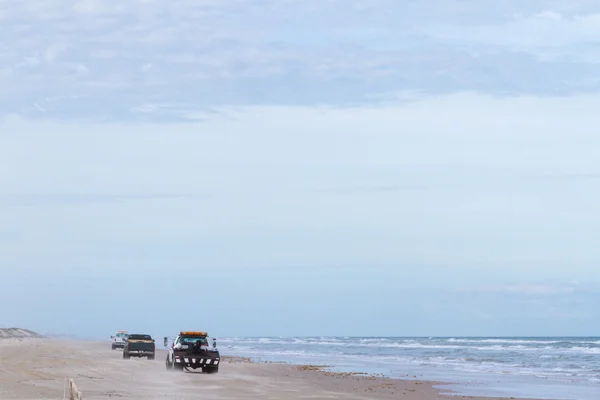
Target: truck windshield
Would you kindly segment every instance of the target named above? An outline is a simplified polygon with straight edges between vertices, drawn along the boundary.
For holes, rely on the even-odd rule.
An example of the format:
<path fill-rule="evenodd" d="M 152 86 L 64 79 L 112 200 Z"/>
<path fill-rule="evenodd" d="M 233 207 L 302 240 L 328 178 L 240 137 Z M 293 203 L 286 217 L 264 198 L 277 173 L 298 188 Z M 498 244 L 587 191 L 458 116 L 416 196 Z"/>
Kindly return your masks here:
<path fill-rule="evenodd" d="M 206 338 L 200 337 L 183 337 L 179 339 L 182 344 L 193 345 L 199 342 L 201 346 L 202 345 L 207 345 L 207 341 Z"/>
<path fill-rule="evenodd" d="M 152 340 L 151 336 L 150 335 L 136 334 L 131 334 L 133 335 L 129 335 L 129 340 Z"/>
<path fill-rule="evenodd" d="M 118 338 L 127 338 L 128 336 L 128 334 L 124 333 L 117 333 L 116 336 Z"/>

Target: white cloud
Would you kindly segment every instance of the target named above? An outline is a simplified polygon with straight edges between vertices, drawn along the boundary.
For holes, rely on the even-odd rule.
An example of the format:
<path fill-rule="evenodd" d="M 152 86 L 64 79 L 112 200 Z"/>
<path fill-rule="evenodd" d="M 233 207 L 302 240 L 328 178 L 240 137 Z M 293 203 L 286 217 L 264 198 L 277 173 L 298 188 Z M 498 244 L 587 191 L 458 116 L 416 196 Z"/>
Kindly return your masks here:
<path fill-rule="evenodd" d="M 512 295 L 530 296 L 534 297 L 545 296 L 551 296 L 570 295 L 584 292 L 590 289 L 583 286 L 577 281 L 573 281 L 562 284 L 548 284 L 522 283 L 495 285 L 482 285 L 470 287 L 464 287 L 459 289 L 460 292 L 489 294 Z"/>
<path fill-rule="evenodd" d="M 452 26 L 452 30 L 442 35 L 448 38 L 460 38 L 466 41 L 509 47 L 520 50 L 535 51 L 539 48 L 561 48 L 586 44 L 592 44 L 600 46 L 600 9 L 598 13 L 570 16 L 565 16 L 555 11 L 546 11 L 525 17 L 520 17 L 502 24 L 467 27 Z"/>
<path fill-rule="evenodd" d="M 531 295 L 547 295 L 568 294 L 573 293 L 576 289 L 572 287 L 561 287 L 545 285 L 511 285 L 501 288 L 499 288 L 499 292 L 504 293 L 509 293 Z"/>
<path fill-rule="evenodd" d="M 555 20 L 559 20 L 563 18 L 562 14 L 556 12 L 550 11 L 543 11 L 545 12 L 541 12 L 535 15 L 536 18 L 543 18 Z"/>
<path fill-rule="evenodd" d="M 64 43 L 55 43 L 48 47 L 44 52 L 44 57 L 46 62 L 51 63 L 58 61 L 62 54 L 66 54 L 68 50 L 68 45 Z"/>

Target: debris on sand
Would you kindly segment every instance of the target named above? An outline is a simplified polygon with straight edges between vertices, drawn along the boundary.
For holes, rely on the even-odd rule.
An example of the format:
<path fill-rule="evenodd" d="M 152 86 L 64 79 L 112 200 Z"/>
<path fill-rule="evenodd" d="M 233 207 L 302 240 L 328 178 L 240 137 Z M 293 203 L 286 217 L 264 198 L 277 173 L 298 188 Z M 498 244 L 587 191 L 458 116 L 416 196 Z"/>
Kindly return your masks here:
<path fill-rule="evenodd" d="M 235 364 L 236 363 L 250 364 L 254 364 L 254 360 L 250 358 L 246 357 L 230 356 L 223 356 L 221 360 L 226 361 L 229 363 Z"/>
<path fill-rule="evenodd" d="M 331 366 L 325 365 L 315 365 L 309 364 L 307 365 L 299 365 L 298 368 L 299 370 L 304 371 L 316 371 L 320 372 L 324 370 L 324 369 L 331 368 Z"/>

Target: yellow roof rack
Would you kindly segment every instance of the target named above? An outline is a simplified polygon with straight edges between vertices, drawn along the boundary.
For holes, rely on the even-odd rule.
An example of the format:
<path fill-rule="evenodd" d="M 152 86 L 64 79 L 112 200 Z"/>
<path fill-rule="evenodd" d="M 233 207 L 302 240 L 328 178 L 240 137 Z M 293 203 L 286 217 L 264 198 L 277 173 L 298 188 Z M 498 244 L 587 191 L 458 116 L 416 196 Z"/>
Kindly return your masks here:
<path fill-rule="evenodd" d="M 180 336 L 193 336 L 204 337 L 208 336 L 208 333 L 206 332 L 194 331 L 181 331 L 180 334 Z"/>

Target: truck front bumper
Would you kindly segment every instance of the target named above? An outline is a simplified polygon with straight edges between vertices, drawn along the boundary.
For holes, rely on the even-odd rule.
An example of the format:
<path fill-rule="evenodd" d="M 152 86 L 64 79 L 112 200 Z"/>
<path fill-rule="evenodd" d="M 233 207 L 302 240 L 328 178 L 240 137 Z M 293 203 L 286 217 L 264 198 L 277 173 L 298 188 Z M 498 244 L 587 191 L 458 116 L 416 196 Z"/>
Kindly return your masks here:
<path fill-rule="evenodd" d="M 127 352 L 128 355 L 133 356 L 141 356 L 139 357 L 146 356 L 151 356 L 155 354 L 156 353 L 152 351 L 140 350 L 131 350 Z"/>

